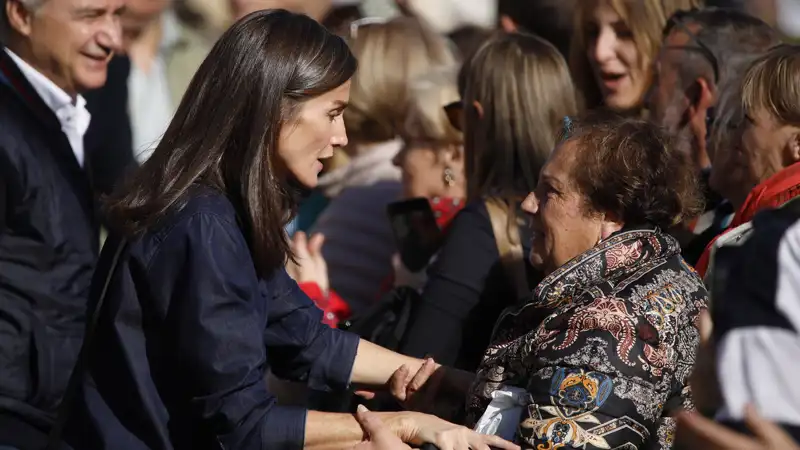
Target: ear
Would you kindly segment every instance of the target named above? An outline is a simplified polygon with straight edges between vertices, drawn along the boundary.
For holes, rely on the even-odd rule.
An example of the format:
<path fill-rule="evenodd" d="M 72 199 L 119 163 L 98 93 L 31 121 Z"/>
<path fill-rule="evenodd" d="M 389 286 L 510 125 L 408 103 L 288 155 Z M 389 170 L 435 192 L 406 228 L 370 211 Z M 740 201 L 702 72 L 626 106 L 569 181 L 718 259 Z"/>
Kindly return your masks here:
<path fill-rule="evenodd" d="M 788 143 L 788 153 L 789 163 L 793 164 L 800 161 L 800 129 L 795 129 Z"/>
<path fill-rule="evenodd" d="M 706 113 L 709 108 L 713 106 L 715 95 L 709 81 L 702 77 L 698 77 L 693 83 L 688 92 L 690 104 L 688 110 L 690 116 L 689 123 L 705 126 Z"/>
<path fill-rule="evenodd" d="M 500 26 L 503 31 L 507 33 L 515 33 L 518 31 L 518 27 L 514 20 L 507 15 L 501 15 L 500 20 Z"/>
<path fill-rule="evenodd" d="M 609 213 L 605 213 L 603 219 L 600 224 L 600 238 L 604 240 L 611 236 L 613 233 L 617 232 L 623 228 L 624 224 L 615 214 Z"/>
<path fill-rule="evenodd" d="M 26 8 L 22 3 L 21 0 L 7 0 L 5 3 L 5 12 L 11 29 L 24 36 L 29 36 L 31 32 L 31 22 L 34 14 Z"/>
<path fill-rule="evenodd" d="M 480 102 L 476 100 L 474 101 L 473 102 L 473 106 L 475 109 L 478 115 L 479 119 L 483 119 L 484 117 L 484 111 L 482 106 Z"/>
<path fill-rule="evenodd" d="M 444 159 L 444 163 L 448 165 L 459 164 L 463 164 L 464 157 L 463 152 L 463 145 L 449 145 L 443 152 Z"/>

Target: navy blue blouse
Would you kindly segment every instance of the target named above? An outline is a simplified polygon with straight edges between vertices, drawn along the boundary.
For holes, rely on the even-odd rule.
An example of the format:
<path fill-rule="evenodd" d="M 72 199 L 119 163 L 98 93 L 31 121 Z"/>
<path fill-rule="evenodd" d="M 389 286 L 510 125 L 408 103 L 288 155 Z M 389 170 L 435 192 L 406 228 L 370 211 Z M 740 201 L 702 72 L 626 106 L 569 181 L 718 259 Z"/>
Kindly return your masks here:
<path fill-rule="evenodd" d="M 321 313 L 282 268 L 267 279 L 258 279 L 248 246 L 237 222 L 233 205 L 222 195 L 208 190 L 193 196 L 184 207 L 151 231 L 131 241 L 121 257 L 91 347 L 88 368 L 65 430 L 65 441 L 76 449 L 301 449 L 304 443 L 306 410 L 277 405 L 275 397 L 266 389 L 265 374 L 269 368 L 281 378 L 307 382 L 312 388 L 326 390 L 347 388 L 358 344 L 358 337 L 323 325 Z M 108 254 L 101 261 L 93 281 L 93 289 L 103 282 L 109 269 Z M 103 253 L 113 252 L 113 240 Z"/>

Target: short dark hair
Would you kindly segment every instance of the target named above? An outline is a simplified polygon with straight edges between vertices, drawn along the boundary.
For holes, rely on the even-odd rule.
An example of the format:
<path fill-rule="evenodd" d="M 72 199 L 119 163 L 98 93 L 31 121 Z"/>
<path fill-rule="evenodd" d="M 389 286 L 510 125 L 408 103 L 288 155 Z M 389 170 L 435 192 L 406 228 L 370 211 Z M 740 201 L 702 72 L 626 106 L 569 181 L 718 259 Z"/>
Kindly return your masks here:
<path fill-rule="evenodd" d="M 681 65 L 680 76 L 684 83 L 690 82 L 698 77 L 708 73 L 709 69 L 715 72 L 713 81 L 715 85 L 725 85 L 739 73 L 755 58 L 781 42 L 780 34 L 762 20 L 738 9 L 728 8 L 703 8 L 677 12 L 670 17 L 664 30 L 665 38 L 676 30 L 689 34 L 692 40 L 687 46 L 702 46 L 711 54 L 703 56 L 703 52 L 689 52 Z M 692 25 L 697 25 L 697 30 L 693 32 L 688 29 Z"/>
<path fill-rule="evenodd" d="M 626 117 L 607 111 L 596 111 L 584 116 L 567 120 L 560 137 L 562 141 L 575 141 L 579 148 L 572 176 L 579 190 L 587 198 L 587 206 L 590 211 L 611 213 L 628 225 L 656 225 L 666 230 L 702 211 L 702 202 L 697 175 L 689 156 L 674 145 L 674 139 L 667 131 L 648 121 L 636 118 Z"/>
<path fill-rule="evenodd" d="M 114 230 L 129 236 L 144 232 L 168 214 L 182 207 L 193 186 L 204 185 L 224 193 L 236 207 L 259 275 L 266 276 L 282 265 L 291 254 L 284 227 L 297 207 L 292 182 L 278 172 L 277 146 L 282 125 L 292 120 L 302 102 L 332 90 L 348 81 L 356 70 L 357 62 L 343 39 L 332 34 L 311 18 L 283 10 L 265 10 L 252 13 L 238 21 L 221 36 L 195 74 L 163 138 L 148 161 L 109 199 L 107 211 Z"/>
<path fill-rule="evenodd" d="M 568 58 L 574 27 L 573 18 L 575 2 L 581 0 L 498 0 L 498 17 L 505 15 L 512 19 L 524 31 L 537 35 L 553 44 L 565 58 Z"/>

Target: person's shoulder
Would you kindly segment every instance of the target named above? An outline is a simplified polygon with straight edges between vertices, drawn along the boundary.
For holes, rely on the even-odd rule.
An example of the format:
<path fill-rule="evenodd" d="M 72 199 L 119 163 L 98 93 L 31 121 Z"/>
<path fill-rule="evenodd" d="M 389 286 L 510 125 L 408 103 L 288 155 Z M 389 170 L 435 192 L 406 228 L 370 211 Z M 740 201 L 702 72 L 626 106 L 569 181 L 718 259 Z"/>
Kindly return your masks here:
<path fill-rule="evenodd" d="M 482 199 L 468 201 L 455 217 L 454 224 L 459 223 L 463 226 L 468 225 L 490 225 L 490 220 L 489 213 L 484 200 Z"/>
<path fill-rule="evenodd" d="M 153 234 L 156 240 L 164 240 L 169 235 L 174 236 L 192 234 L 218 227 L 223 228 L 238 229 L 236 211 L 233 204 L 224 193 L 205 186 L 193 186 L 182 201 L 177 205 L 171 213 L 167 214 L 154 230 Z"/>

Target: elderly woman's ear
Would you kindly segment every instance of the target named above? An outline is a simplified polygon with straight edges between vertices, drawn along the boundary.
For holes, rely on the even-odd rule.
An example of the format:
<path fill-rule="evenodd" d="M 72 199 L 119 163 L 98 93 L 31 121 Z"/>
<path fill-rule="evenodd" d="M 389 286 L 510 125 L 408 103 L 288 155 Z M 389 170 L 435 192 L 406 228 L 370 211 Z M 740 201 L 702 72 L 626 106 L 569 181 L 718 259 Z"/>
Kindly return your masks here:
<path fill-rule="evenodd" d="M 600 225 L 600 239 L 605 240 L 613 234 L 619 231 L 623 228 L 624 224 L 621 220 L 611 213 L 605 213 L 604 218 Z"/>

